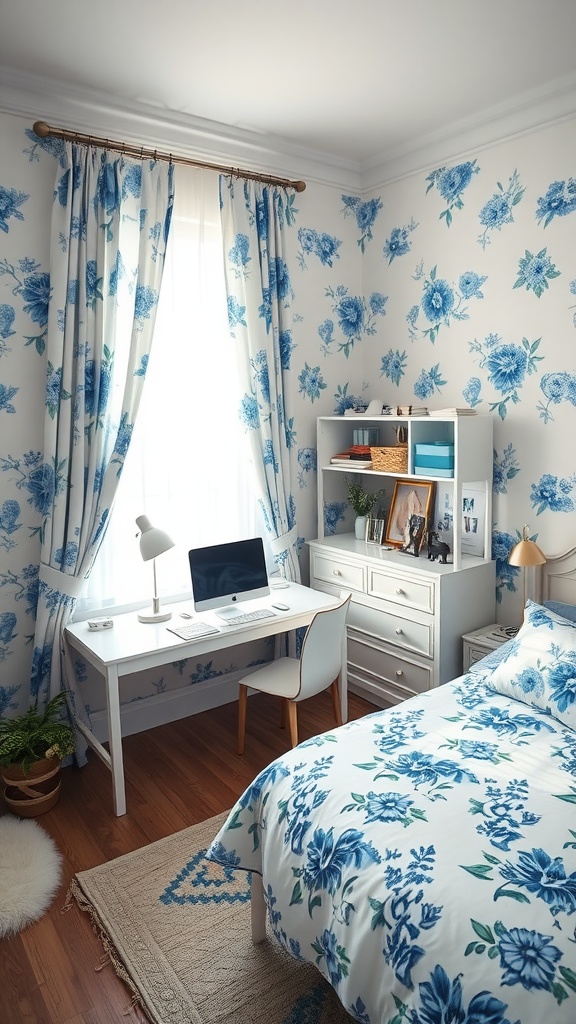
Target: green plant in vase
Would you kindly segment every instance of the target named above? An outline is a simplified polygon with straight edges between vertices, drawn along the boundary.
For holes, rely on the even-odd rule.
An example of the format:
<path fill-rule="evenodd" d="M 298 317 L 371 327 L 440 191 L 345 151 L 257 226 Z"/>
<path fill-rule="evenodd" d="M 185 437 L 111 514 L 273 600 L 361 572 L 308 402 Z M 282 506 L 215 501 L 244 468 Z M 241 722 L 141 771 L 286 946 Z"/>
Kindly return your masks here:
<path fill-rule="evenodd" d="M 71 725 L 61 717 L 66 705 L 66 693 L 60 692 L 48 702 L 44 708 L 32 706 L 23 714 L 16 718 L 0 718 L 0 762 L 3 780 L 6 787 L 4 796 L 10 810 L 23 817 L 34 816 L 51 808 L 57 800 L 60 786 L 59 771 L 62 760 L 74 751 L 74 731 Z"/>
<path fill-rule="evenodd" d="M 348 501 L 356 515 L 355 534 L 357 539 L 364 539 L 365 535 L 366 520 L 375 510 L 383 498 L 385 492 L 381 489 L 374 491 L 366 491 L 363 486 L 359 481 L 353 481 L 348 483 Z"/>

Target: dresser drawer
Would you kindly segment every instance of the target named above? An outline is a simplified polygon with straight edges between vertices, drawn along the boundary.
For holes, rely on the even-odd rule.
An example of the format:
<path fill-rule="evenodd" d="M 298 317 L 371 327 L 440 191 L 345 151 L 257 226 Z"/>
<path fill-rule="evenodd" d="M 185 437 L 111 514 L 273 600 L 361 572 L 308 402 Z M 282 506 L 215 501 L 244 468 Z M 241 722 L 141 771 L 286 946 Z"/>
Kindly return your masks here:
<path fill-rule="evenodd" d="M 410 690 L 403 688 L 395 683 L 379 678 L 373 677 L 370 673 L 348 669 L 348 687 L 350 691 L 357 694 L 380 708 L 389 708 L 415 696 Z"/>
<path fill-rule="evenodd" d="M 435 593 L 434 584 L 402 576 L 392 571 L 384 571 L 379 568 L 369 567 L 367 593 L 372 596 L 382 598 L 402 606 L 423 611 L 430 613 L 434 613 Z"/>
<path fill-rule="evenodd" d="M 397 686 L 399 691 L 411 695 L 430 689 L 432 680 L 432 669 L 357 639 L 349 637 L 348 642 L 348 663 L 351 676 L 366 673 L 375 678 L 379 678 Z"/>
<path fill-rule="evenodd" d="M 365 588 L 365 567 L 350 563 L 340 559 L 313 552 L 312 565 L 312 576 L 340 588 L 354 590 L 362 592 Z"/>
<path fill-rule="evenodd" d="M 350 605 L 347 620 L 348 627 L 400 648 L 429 657 L 433 657 L 433 620 L 425 621 L 418 621 L 411 617 L 404 616 L 392 607 L 373 607 L 363 602 L 353 600 Z"/>

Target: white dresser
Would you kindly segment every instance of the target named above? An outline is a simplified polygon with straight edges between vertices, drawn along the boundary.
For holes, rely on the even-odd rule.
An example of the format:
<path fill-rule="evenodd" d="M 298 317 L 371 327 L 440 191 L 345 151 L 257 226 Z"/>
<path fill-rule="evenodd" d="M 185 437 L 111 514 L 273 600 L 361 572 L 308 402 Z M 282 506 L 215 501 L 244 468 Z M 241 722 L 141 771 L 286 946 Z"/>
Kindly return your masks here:
<path fill-rule="evenodd" d="M 352 597 L 348 618 L 348 688 L 383 708 L 454 678 L 462 672 L 462 636 L 493 617 L 495 601 L 495 563 L 464 555 L 460 569 L 430 561 L 426 557 L 414 558 L 398 551 L 387 551 L 379 545 L 357 540 L 349 533 L 310 541 L 310 586 L 334 594 L 350 590 Z"/>

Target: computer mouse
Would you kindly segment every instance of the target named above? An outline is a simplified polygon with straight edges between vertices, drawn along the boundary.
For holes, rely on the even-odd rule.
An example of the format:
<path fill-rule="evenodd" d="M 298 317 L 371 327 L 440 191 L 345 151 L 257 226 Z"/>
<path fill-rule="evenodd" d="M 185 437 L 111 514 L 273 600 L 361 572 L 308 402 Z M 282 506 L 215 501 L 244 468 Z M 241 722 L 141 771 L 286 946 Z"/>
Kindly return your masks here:
<path fill-rule="evenodd" d="M 184 618 L 185 619 L 192 619 L 193 617 L 190 613 L 183 611 L 181 612 L 180 613 L 180 617 Z"/>
<path fill-rule="evenodd" d="M 289 606 L 285 604 L 281 603 L 273 603 L 272 606 L 275 609 L 282 611 L 287 611 L 289 610 Z"/>

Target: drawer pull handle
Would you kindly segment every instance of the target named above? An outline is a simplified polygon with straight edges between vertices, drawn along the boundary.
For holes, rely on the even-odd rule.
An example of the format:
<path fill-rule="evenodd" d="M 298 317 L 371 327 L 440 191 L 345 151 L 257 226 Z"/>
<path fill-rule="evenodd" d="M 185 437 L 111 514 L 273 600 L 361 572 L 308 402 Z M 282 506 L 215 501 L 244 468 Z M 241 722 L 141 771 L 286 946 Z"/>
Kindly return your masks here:
<path fill-rule="evenodd" d="M 396 589 L 396 594 L 399 595 L 404 595 L 405 591 L 400 587 Z"/>
<path fill-rule="evenodd" d="M 334 569 L 332 573 L 336 576 L 341 576 L 342 574 L 340 570 L 338 569 Z"/>
<path fill-rule="evenodd" d="M 396 634 L 398 635 L 402 635 L 403 633 L 403 631 L 401 627 L 397 627 L 395 631 Z"/>
<path fill-rule="evenodd" d="M 398 669 L 395 674 L 396 674 L 397 677 L 401 677 L 404 674 L 402 670 Z"/>

